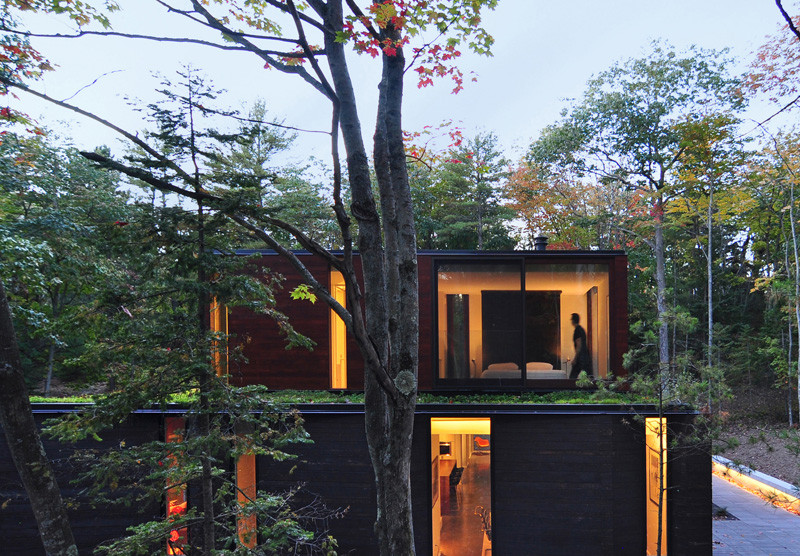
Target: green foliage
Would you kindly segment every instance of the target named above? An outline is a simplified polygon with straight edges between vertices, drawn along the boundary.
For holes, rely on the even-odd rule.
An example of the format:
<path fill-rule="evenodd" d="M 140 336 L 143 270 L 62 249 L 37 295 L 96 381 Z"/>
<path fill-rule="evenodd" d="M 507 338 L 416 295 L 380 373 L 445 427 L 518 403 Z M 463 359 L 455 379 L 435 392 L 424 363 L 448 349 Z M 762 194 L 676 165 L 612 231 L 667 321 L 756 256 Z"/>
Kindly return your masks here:
<path fill-rule="evenodd" d="M 309 286 L 305 284 L 300 284 L 289 294 L 293 300 L 304 300 L 309 301 L 313 304 L 316 302 L 317 298 Z"/>
<path fill-rule="evenodd" d="M 3 135 L 0 150 L 0 276 L 7 287 L 16 321 L 26 379 L 32 384 L 50 372 L 63 378 L 98 378 L 74 363 L 85 351 L 87 345 L 100 331 L 90 312 L 91 300 L 109 281 L 117 279 L 120 274 L 115 251 L 119 237 L 115 232 L 120 222 L 127 222 L 132 212 L 127 194 L 120 189 L 117 175 L 95 169 L 71 147 L 56 147 L 57 140 L 40 135 L 25 138 L 10 133 Z"/>
<path fill-rule="evenodd" d="M 427 170 L 421 165 L 412 166 L 410 176 L 418 236 L 419 248 L 445 249 L 511 250 L 518 241 L 511 235 L 510 222 L 514 215 L 513 211 L 504 205 L 501 185 L 508 175 L 508 162 L 498 149 L 498 139 L 494 133 L 483 133 L 463 142 L 444 153 L 435 166 Z"/>

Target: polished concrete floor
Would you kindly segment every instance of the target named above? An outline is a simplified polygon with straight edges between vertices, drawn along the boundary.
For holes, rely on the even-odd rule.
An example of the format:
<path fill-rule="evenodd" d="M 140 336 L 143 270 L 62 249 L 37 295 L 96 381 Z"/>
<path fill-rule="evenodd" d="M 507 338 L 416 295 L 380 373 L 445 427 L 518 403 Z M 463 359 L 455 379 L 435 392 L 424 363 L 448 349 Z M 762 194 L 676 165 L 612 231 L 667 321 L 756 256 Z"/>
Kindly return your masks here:
<path fill-rule="evenodd" d="M 451 499 L 447 513 L 442 516 L 441 547 L 441 556 L 481 556 L 483 549 L 483 533 L 481 517 L 475 513 L 479 506 L 489 511 L 491 506 L 490 457 L 489 453 L 473 453 L 464 471 L 455 499 Z"/>

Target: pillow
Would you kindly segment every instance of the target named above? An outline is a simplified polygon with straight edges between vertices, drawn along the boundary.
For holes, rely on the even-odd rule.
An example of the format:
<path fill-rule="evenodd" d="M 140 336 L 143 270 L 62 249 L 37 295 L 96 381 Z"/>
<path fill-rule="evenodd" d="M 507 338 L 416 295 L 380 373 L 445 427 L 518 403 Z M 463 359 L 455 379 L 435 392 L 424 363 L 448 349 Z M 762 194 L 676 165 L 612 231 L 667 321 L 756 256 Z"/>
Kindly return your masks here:
<path fill-rule="evenodd" d="M 490 370 L 519 370 L 518 364 L 511 362 L 506 363 L 500 363 L 490 364 L 487 369 Z"/>
<path fill-rule="evenodd" d="M 544 362 L 527 362 L 527 370 L 552 370 L 553 368 L 552 364 Z"/>

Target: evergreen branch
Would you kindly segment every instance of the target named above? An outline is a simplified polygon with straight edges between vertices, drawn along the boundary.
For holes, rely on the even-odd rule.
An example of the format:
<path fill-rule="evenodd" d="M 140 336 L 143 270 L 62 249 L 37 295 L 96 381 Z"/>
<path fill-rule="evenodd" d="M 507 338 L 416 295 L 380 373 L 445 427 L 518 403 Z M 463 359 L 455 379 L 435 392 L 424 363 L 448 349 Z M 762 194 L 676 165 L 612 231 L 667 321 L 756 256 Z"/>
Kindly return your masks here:
<path fill-rule="evenodd" d="M 80 151 L 80 154 L 85 158 L 105 168 L 120 172 L 134 178 L 142 181 L 161 191 L 172 193 L 186 197 L 196 201 L 210 204 L 223 202 L 222 198 L 203 191 L 196 191 L 193 189 L 186 189 L 176 186 L 165 180 L 157 177 L 147 171 L 125 165 L 105 156 L 95 152 Z M 193 177 L 187 174 L 187 183 L 194 183 Z"/>
<path fill-rule="evenodd" d="M 117 132 L 141 148 L 146 152 L 161 162 L 174 171 L 183 179 L 188 182 L 192 182 L 192 177 L 176 164 L 152 148 L 144 141 L 137 136 L 119 127 L 107 120 L 71 104 L 53 98 L 48 95 L 37 91 L 27 86 L 12 80 L 4 76 L 0 76 L 0 83 L 9 87 L 13 87 L 88 118 L 101 124 Z"/>

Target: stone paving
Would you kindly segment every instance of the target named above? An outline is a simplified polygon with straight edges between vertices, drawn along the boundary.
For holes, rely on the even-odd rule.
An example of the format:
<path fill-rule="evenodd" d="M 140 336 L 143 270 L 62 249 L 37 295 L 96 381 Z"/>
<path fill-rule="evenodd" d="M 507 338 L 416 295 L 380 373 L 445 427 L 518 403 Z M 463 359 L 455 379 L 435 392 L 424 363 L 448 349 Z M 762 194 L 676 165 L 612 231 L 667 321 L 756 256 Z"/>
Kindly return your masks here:
<path fill-rule="evenodd" d="M 730 513 L 737 520 L 714 520 L 713 525 L 713 556 L 800 556 L 800 517 L 788 511 L 772 506 L 759 497 L 728 482 L 714 475 L 712 479 L 713 497 L 714 504 Z"/>

